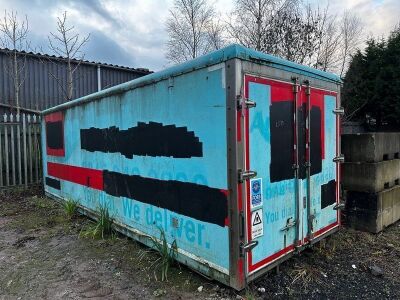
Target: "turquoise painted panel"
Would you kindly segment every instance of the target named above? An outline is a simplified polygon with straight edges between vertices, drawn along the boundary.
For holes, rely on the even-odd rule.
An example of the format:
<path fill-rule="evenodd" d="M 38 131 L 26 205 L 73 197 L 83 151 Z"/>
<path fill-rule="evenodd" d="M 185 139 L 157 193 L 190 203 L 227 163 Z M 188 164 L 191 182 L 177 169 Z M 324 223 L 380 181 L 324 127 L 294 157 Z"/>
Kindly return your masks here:
<path fill-rule="evenodd" d="M 165 80 L 139 88 L 128 90 L 121 94 L 108 96 L 100 100 L 84 103 L 66 110 L 64 115 L 65 157 L 47 156 L 44 152 L 44 174 L 47 175 L 46 162 L 53 162 L 94 169 L 112 171 L 130 175 L 139 175 L 143 177 L 164 180 L 176 180 L 182 182 L 196 183 L 227 191 L 226 98 L 223 64 L 220 68 L 202 69 L 174 78 L 173 82 Z M 179 249 L 209 263 L 224 273 L 229 273 L 229 228 L 205 222 L 181 215 L 169 210 L 123 197 L 114 197 L 103 192 L 67 181 L 61 180 L 61 191 L 46 186 L 47 191 L 62 197 L 77 199 L 84 206 L 94 210 L 103 204 L 107 205 L 111 213 L 117 221 L 129 225 L 147 235 L 159 237 L 161 227 L 165 232 L 170 243 L 176 240 Z M 80 129 L 117 127 L 122 130 L 138 125 L 138 122 L 157 122 L 166 125 L 186 126 L 188 131 L 193 131 L 203 145 L 203 157 L 184 158 L 141 156 L 135 156 L 131 159 L 119 153 L 90 152 L 81 149 Z M 179 227 L 172 226 L 172 219 L 178 220 Z M 45 150 L 45 136 L 42 141 Z"/>
<path fill-rule="evenodd" d="M 263 202 L 261 206 L 251 207 L 251 213 L 262 209 L 263 221 L 263 234 L 251 239 L 259 242 L 252 251 L 252 265 L 256 264 L 287 247 L 294 244 L 296 225 L 287 230 L 282 230 L 287 224 L 289 219 L 295 220 L 295 180 L 293 179 L 271 182 L 270 174 L 271 154 L 270 117 L 271 93 L 271 86 L 266 84 L 249 82 L 249 98 L 257 103 L 256 107 L 249 109 L 249 141 L 250 169 L 257 172 L 257 176 L 249 182 L 252 189 L 252 181 L 261 181 L 261 195 Z M 322 160 L 322 169 L 320 173 L 311 176 L 311 212 L 315 217 L 313 225 L 313 233 L 337 221 L 336 210 L 333 209 L 334 204 L 321 209 L 321 186 L 336 178 L 336 164 L 332 161 L 336 154 L 336 116 L 332 112 L 336 106 L 336 98 L 332 96 L 324 96 L 323 112 L 324 126 L 324 142 L 325 156 Z M 304 241 L 307 236 L 307 223 L 308 215 L 306 206 L 300 206 L 299 240 Z M 307 179 L 299 179 L 299 199 L 302 200 L 307 194 Z M 250 228 L 254 228 L 254 224 L 250 224 Z"/>
<path fill-rule="evenodd" d="M 287 219 L 295 217 L 294 204 L 295 206 L 294 183 L 294 179 L 285 180 L 278 182 L 270 182 L 271 145 L 270 136 L 270 116 L 271 94 L 271 86 L 252 82 L 249 82 L 249 98 L 256 102 L 257 106 L 249 110 L 249 131 L 250 169 L 257 171 L 257 178 L 262 179 L 262 189 L 263 205 L 260 207 L 256 207 L 251 211 L 255 211 L 261 208 L 263 213 L 263 235 L 254 239 L 260 243 L 252 250 L 252 264 L 254 265 L 269 256 L 283 249 L 292 244 L 295 238 L 295 233 L 293 229 L 288 231 L 282 231 L 281 229 L 286 226 Z"/>
<path fill-rule="evenodd" d="M 312 197 L 313 201 L 312 206 L 316 213 L 316 217 L 315 232 L 337 221 L 337 211 L 333 209 L 334 204 L 333 204 L 321 209 L 321 190 L 320 186 L 336 179 L 336 163 L 332 162 L 336 154 L 336 115 L 332 112 L 336 107 L 336 97 L 326 95 L 324 98 L 325 134 L 325 157 L 322 162 L 322 172 L 312 176 L 311 187 L 312 185 Z"/>

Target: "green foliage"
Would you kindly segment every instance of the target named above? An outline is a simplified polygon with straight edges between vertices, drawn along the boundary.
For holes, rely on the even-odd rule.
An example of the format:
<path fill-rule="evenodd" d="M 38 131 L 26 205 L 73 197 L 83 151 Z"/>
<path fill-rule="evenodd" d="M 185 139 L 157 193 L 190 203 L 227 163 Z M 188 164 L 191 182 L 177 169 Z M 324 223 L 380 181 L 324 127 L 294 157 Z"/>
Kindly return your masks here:
<path fill-rule="evenodd" d="M 159 266 L 161 270 L 161 280 L 163 281 L 168 279 L 168 272 L 170 267 L 173 263 L 177 256 L 177 248 L 178 250 L 177 244 L 175 239 L 169 248 L 165 233 L 163 229 L 159 228 L 160 232 L 160 240 L 152 239 L 155 249 L 159 253 L 160 257 L 153 263 Z"/>
<path fill-rule="evenodd" d="M 248 287 L 247 287 L 243 298 L 246 300 L 253 300 L 257 299 L 256 292 L 252 289 L 251 289 Z"/>
<path fill-rule="evenodd" d="M 71 219 L 75 217 L 77 212 L 78 206 L 78 202 L 74 200 L 70 199 L 69 199 L 65 201 L 63 205 L 64 211 L 68 219 Z"/>
<path fill-rule="evenodd" d="M 114 231 L 113 233 L 112 225 L 114 220 L 113 219 L 110 215 L 107 207 L 105 206 L 100 206 L 98 209 L 98 217 L 95 223 L 88 226 L 81 231 L 80 236 L 83 237 L 87 238 L 89 237 L 94 239 L 95 238 L 99 238 L 101 237 L 103 239 L 108 236 L 113 236 Z"/>
<path fill-rule="evenodd" d="M 348 70 L 344 79 L 343 91 L 343 104 L 346 109 L 346 120 L 360 120 L 370 124 L 379 130 L 384 127 L 388 127 L 392 129 L 400 129 L 400 27 L 391 33 L 387 41 L 383 39 L 379 40 L 373 39 L 368 40 L 366 49 L 363 53 L 358 51 L 353 57 Z"/>

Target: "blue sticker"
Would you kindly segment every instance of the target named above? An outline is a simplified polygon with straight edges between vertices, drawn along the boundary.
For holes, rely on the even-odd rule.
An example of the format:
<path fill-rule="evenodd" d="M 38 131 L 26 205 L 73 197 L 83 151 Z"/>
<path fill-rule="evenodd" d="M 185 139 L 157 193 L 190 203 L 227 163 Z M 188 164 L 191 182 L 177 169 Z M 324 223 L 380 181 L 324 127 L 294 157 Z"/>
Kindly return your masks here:
<path fill-rule="evenodd" d="M 250 180 L 251 194 L 251 208 L 262 206 L 263 202 L 262 189 L 262 178 L 258 178 L 256 179 L 252 179 Z"/>

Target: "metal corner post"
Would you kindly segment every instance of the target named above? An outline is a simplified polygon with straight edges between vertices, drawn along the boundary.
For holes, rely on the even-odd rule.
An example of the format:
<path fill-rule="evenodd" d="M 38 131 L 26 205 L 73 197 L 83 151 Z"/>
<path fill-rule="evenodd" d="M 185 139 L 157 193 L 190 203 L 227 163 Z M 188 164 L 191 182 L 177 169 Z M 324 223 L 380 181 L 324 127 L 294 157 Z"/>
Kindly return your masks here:
<path fill-rule="evenodd" d="M 240 166 L 244 165 L 243 154 L 243 143 L 237 140 L 237 119 L 238 115 L 237 106 L 237 97 L 241 92 L 242 80 L 241 63 L 239 59 L 232 59 L 225 62 L 226 96 L 226 111 L 227 133 L 228 186 L 229 194 L 229 202 L 228 207 L 230 220 L 229 235 L 230 251 L 229 255 L 230 269 L 230 285 L 240 290 L 245 287 L 244 259 L 241 255 L 240 250 L 240 245 L 244 240 L 244 217 L 243 206 L 238 203 L 239 199 L 243 201 L 243 196 L 239 195 L 238 182 L 238 170 Z M 240 206 L 243 208 L 241 212 Z"/>

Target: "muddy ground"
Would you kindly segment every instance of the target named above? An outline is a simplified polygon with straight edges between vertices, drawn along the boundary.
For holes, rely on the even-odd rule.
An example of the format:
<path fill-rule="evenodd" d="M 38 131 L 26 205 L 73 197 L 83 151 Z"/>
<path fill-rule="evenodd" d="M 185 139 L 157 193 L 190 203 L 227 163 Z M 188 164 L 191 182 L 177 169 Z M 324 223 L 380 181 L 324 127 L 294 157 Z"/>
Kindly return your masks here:
<path fill-rule="evenodd" d="M 80 238 L 79 233 L 90 221 L 82 216 L 68 221 L 61 206 L 53 201 L 42 197 L 39 191 L 32 190 L 30 194 L 4 192 L 0 194 L 0 299 L 212 299 L 269 299 L 273 298 L 332 299 L 400 299 L 400 225 L 396 224 L 390 227 L 383 233 L 376 235 L 358 232 L 343 228 L 340 232 L 281 265 L 279 273 L 271 272 L 250 285 L 248 289 L 240 293 L 228 288 L 207 280 L 182 266 L 175 265 L 169 272 L 167 281 L 162 282 L 157 264 L 157 254 L 135 242 L 122 236 L 105 239 Z M 203 287 L 202 292 L 198 291 L 199 286 Z"/>

